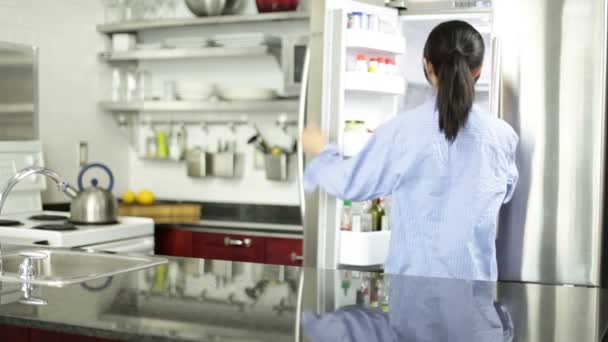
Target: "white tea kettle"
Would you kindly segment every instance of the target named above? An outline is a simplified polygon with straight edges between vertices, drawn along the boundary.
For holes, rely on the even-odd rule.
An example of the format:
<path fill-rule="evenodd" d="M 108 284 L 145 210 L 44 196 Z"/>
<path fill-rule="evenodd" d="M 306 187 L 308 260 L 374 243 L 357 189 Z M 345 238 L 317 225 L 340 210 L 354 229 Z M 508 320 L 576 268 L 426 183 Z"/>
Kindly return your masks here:
<path fill-rule="evenodd" d="M 72 199 L 70 221 L 75 224 L 91 225 L 100 224 L 110 224 L 117 223 L 118 209 L 117 201 L 111 192 L 114 184 L 114 178 L 112 173 L 108 167 L 100 163 L 92 163 L 85 166 L 79 173 L 78 180 L 79 191 L 75 193 L 71 192 L 67 192 Z M 83 183 L 83 175 L 92 168 L 100 168 L 108 174 L 109 178 L 109 183 L 107 189 L 98 187 L 98 179 L 92 178 L 90 187 L 84 188 Z"/>

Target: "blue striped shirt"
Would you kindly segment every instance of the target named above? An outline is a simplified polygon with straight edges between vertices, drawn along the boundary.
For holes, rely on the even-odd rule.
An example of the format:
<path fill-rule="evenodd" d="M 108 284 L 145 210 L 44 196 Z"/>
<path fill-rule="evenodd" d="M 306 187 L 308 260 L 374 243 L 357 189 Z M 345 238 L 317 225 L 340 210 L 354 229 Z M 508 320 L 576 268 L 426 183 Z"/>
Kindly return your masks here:
<path fill-rule="evenodd" d="M 451 144 L 438 128 L 438 114 L 434 99 L 417 108 L 402 114 L 379 127 L 359 154 L 344 161 L 337 146 L 329 144 L 308 166 L 305 173 L 305 189 L 311 192 L 318 186 L 329 194 L 344 200 L 363 201 L 391 195 L 391 239 L 384 271 L 389 273 L 422 276 L 495 281 L 497 277 L 495 242 L 498 212 L 502 204 L 511 198 L 518 176 L 514 158 L 519 137 L 507 123 L 474 107 L 465 126 Z"/>

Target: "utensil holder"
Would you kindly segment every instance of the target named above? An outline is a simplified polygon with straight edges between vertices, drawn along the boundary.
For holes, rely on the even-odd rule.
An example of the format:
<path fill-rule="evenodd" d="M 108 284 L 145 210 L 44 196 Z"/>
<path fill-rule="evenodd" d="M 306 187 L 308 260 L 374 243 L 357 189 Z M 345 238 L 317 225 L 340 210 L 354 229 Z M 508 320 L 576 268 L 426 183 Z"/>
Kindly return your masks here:
<path fill-rule="evenodd" d="M 204 178 L 210 175 L 208 171 L 209 169 L 208 165 L 210 164 L 211 155 L 199 149 L 194 149 L 186 152 L 186 156 L 187 172 L 188 177 L 197 178 Z"/>
<path fill-rule="evenodd" d="M 295 170 L 294 169 L 294 155 L 283 154 L 275 155 L 269 154 L 264 155 L 264 164 L 266 173 L 266 177 L 268 180 L 279 181 L 290 181 L 294 179 Z"/>
<path fill-rule="evenodd" d="M 239 178 L 242 174 L 243 157 L 242 154 L 231 152 L 222 152 L 210 154 L 210 158 L 207 165 L 208 170 L 212 176 L 223 178 Z"/>

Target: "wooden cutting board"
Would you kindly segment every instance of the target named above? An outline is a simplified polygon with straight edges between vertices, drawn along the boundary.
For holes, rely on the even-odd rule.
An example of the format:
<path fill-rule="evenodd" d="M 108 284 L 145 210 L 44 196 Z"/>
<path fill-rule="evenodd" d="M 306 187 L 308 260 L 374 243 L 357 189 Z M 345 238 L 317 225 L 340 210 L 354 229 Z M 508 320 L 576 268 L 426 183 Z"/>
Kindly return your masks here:
<path fill-rule="evenodd" d="M 201 210 L 202 206 L 197 204 L 162 204 L 162 203 L 150 205 L 128 205 L 121 203 L 119 206 L 119 216 L 127 216 L 146 217 L 154 219 L 155 223 L 196 223 L 200 221 L 201 217 Z"/>

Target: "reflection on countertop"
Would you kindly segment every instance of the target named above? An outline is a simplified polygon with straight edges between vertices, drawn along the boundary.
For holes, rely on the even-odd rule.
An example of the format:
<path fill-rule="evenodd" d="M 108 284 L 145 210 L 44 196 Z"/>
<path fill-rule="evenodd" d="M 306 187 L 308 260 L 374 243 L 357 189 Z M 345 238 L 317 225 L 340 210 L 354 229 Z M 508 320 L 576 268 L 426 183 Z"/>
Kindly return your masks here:
<path fill-rule="evenodd" d="M 492 283 L 410 277 L 350 271 L 326 270 L 200 259 L 170 258 L 169 264 L 149 269 L 62 288 L 36 287 L 30 295 L 47 301 L 46 305 L 36 306 L 19 303 L 22 295 L 19 284 L 3 283 L 0 292 L 0 323 L 120 340 L 149 341 L 296 341 L 301 334 L 304 341 L 576 341 L 599 341 L 604 327 L 606 291 L 598 289 L 504 283 Z"/>

